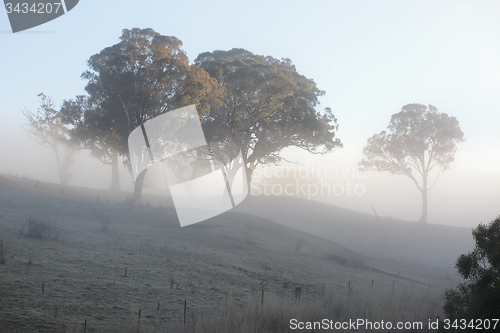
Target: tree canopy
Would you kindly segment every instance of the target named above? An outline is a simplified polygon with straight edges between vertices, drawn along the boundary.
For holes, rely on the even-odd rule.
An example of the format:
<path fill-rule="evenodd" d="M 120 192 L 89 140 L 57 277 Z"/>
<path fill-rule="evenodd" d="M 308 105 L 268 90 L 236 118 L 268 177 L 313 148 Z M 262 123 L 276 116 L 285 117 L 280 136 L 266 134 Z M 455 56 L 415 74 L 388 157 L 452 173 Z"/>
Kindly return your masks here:
<path fill-rule="evenodd" d="M 340 140 L 334 136 L 338 127 L 337 120 L 328 107 L 322 112 L 318 112 L 314 109 L 319 103 L 318 98 L 326 93 L 318 89 L 315 82 L 298 73 L 289 59 L 278 59 L 256 55 L 244 49 L 233 49 L 229 51 L 218 51 L 202 53 L 195 59 L 195 64 L 203 68 L 225 88 L 222 107 L 214 108 L 204 119 L 204 127 L 210 141 L 226 142 L 230 145 L 236 145 L 243 153 L 249 179 L 254 168 L 259 164 L 277 163 L 283 159 L 279 154 L 286 147 L 298 147 L 313 153 L 326 153 L 341 145 Z"/>
<path fill-rule="evenodd" d="M 359 163 L 362 170 L 374 169 L 378 171 L 386 171 L 392 174 L 404 175 L 411 179 L 422 194 L 423 202 L 420 222 L 426 223 L 427 219 L 427 191 L 435 187 L 437 176 L 433 185 L 428 186 L 428 178 L 431 171 L 436 168 L 444 171 L 450 168 L 450 164 L 453 162 L 458 143 L 464 141 L 464 135 L 460 128 L 458 120 L 454 117 L 450 117 L 445 113 L 441 113 L 432 105 L 427 106 L 419 104 L 409 104 L 402 107 L 400 112 L 392 115 L 387 131 L 383 131 L 369 138 L 367 144 L 363 149 L 364 159 Z"/>
<path fill-rule="evenodd" d="M 195 104 L 200 115 L 208 115 L 212 108 L 220 105 L 223 88 L 202 69 L 195 65 L 190 66 L 186 54 L 181 48 L 182 42 L 174 37 L 164 36 L 151 29 L 125 29 L 120 38 L 120 42 L 104 49 L 99 53 L 91 56 L 88 62 L 89 70 L 83 73 L 82 77 L 87 80 L 86 90 L 92 103 L 88 103 L 79 122 L 84 129 L 89 125 L 87 132 L 90 136 L 100 133 L 101 143 L 105 146 L 109 145 L 128 161 L 128 135 L 136 128 L 148 120 L 166 112 L 186 105 Z M 140 195 L 144 173 L 136 183 L 135 195 Z"/>
<path fill-rule="evenodd" d="M 212 143 L 212 158 L 216 157 L 213 151 L 242 151 L 249 179 L 256 165 L 261 164 L 277 163 L 282 160 L 279 154 L 285 147 L 295 146 L 313 153 L 326 153 L 341 145 L 340 140 L 334 136 L 338 128 L 337 120 L 329 108 L 319 113 L 315 108 L 324 92 L 318 89 L 315 82 L 298 73 L 290 60 L 259 56 L 242 49 L 201 53 L 193 65 L 189 64 L 187 56 L 181 48 L 182 42 L 174 37 L 161 35 L 150 29 L 125 29 L 118 43 L 90 57 L 88 61 L 89 69 L 81 75 L 87 82 L 86 89 L 88 96 L 66 101 L 63 107 L 68 122 L 74 125 L 73 135 L 97 156 L 106 161 L 113 151 L 118 152 L 129 164 L 128 145 L 128 134 L 148 120 L 169 111 L 192 104 L 196 105 L 207 141 Z M 144 173 L 137 178 L 135 194 L 140 194 Z"/>
<path fill-rule="evenodd" d="M 476 243 L 473 251 L 463 254 L 459 257 L 455 266 L 460 274 L 466 280 L 454 289 L 450 289 L 445 292 L 445 303 L 443 309 L 448 318 L 452 322 L 456 320 L 466 319 L 468 325 L 471 319 L 477 324 L 477 319 L 487 319 L 489 320 L 497 318 L 500 312 L 500 216 L 488 224 L 481 224 L 473 230 L 472 234 Z M 476 331 L 467 326 L 464 331 Z M 497 323 L 497 330 L 500 324 Z"/>
<path fill-rule="evenodd" d="M 185 53 L 181 48 L 182 42 L 174 37 L 160 35 L 151 29 L 125 29 L 118 44 L 105 48 L 101 52 L 90 57 L 88 61 L 89 70 L 83 73 L 82 77 L 89 81 L 85 89 L 89 95 L 98 99 L 101 107 L 108 117 L 112 119 L 113 126 L 121 136 L 119 151 L 126 155 L 128 134 L 146 121 L 170 110 L 191 104 L 195 104 L 200 114 L 204 115 L 209 114 L 211 107 L 219 105 L 218 97 L 221 93 L 217 84 L 206 72 L 196 66 L 189 66 L 188 59 Z"/>

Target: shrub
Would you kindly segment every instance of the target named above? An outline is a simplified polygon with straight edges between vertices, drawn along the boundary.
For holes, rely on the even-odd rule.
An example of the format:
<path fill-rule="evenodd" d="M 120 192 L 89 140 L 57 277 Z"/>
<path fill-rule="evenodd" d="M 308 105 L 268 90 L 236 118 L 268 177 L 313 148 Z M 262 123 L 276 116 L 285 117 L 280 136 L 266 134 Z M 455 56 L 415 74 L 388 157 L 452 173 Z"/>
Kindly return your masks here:
<path fill-rule="evenodd" d="M 488 225 L 481 224 L 472 231 L 476 244 L 472 252 L 463 254 L 459 257 L 455 266 L 460 274 L 466 281 L 461 283 L 454 289 L 453 288 L 446 291 L 444 296 L 446 301 L 443 307 L 446 317 L 452 321 L 464 319 L 468 322 L 472 319 L 488 319 L 497 318 L 500 311 L 500 216 Z M 467 327 L 465 331 L 474 331 Z"/>
<path fill-rule="evenodd" d="M 111 224 L 111 219 L 109 215 L 105 213 L 98 211 L 94 211 L 94 215 L 96 219 L 100 222 L 101 226 L 101 230 L 107 232 L 111 230 L 109 228 Z"/>
<path fill-rule="evenodd" d="M 55 226 L 55 222 L 49 220 L 49 218 L 45 219 L 40 219 L 42 218 L 30 216 L 27 221 L 28 232 L 24 236 L 31 238 L 37 238 L 41 239 L 50 238 L 58 238 L 59 234 L 58 230 Z"/>
<path fill-rule="evenodd" d="M 364 258 L 360 255 L 355 253 L 351 253 L 346 256 L 342 255 L 330 254 L 327 257 L 327 259 L 335 262 L 339 264 L 344 266 L 348 266 L 356 268 L 361 268 L 365 267 L 365 262 Z"/>

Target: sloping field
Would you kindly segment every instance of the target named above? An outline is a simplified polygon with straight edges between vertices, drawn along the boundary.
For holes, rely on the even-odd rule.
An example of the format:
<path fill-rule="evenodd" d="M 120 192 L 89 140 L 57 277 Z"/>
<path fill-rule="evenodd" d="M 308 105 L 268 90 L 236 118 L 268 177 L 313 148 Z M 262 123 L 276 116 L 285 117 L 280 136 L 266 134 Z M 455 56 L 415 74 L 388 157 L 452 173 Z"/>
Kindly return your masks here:
<path fill-rule="evenodd" d="M 126 205 L 126 194 L 114 195 L 105 191 L 68 187 L 62 192 L 60 186 L 0 174 L 0 236 L 5 264 L 0 264 L 0 332 L 174 332 L 181 331 L 206 332 L 287 332 L 287 322 L 292 314 L 307 317 L 354 318 L 361 315 L 381 320 L 416 317 L 426 321 L 440 314 L 439 298 L 445 288 L 455 285 L 458 281 L 452 270 L 432 268 L 415 262 L 375 257 L 350 250 L 333 241 L 303 232 L 248 213 L 228 212 L 210 220 L 183 228 L 179 226 L 174 208 L 162 197 L 143 196 L 142 204 Z M 288 204 L 289 210 L 280 211 L 286 216 L 297 207 Z M 295 299 L 296 288 L 301 288 L 301 301 Z M 313 222 L 317 216 L 312 212 L 308 221 Z"/>
<path fill-rule="evenodd" d="M 325 204 L 291 197 L 258 196 L 249 198 L 240 206 L 236 207 L 236 211 L 249 213 L 272 220 L 283 225 L 287 226 L 335 241 L 351 249 L 384 258 L 390 257 L 410 261 L 414 261 L 430 265 L 452 269 L 459 255 L 471 251 L 474 246 L 471 229 L 433 224 L 422 225 L 417 223 L 375 216 Z"/>

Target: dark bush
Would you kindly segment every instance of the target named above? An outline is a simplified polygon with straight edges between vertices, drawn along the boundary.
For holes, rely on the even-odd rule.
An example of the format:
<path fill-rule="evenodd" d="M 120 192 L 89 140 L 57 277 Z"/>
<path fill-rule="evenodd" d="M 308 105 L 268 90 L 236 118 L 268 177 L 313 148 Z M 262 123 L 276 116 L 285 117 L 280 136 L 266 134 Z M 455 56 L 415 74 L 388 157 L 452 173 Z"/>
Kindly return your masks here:
<path fill-rule="evenodd" d="M 44 219 L 37 217 L 30 216 L 27 221 L 27 227 L 28 229 L 26 234 L 23 234 L 27 237 L 32 238 L 44 239 L 49 238 L 53 238 L 58 239 L 59 233 L 55 225 L 55 223 L 48 218 Z"/>
<path fill-rule="evenodd" d="M 497 318 L 500 311 L 500 217 L 488 224 L 489 225 L 481 224 L 471 232 L 476 242 L 474 250 L 459 257 L 455 266 L 465 281 L 461 283 L 455 288 L 450 289 L 445 292 L 445 303 L 443 307 L 445 313 L 448 319 L 452 321 L 465 319 L 469 324 L 470 320 L 492 319 Z M 473 327 L 467 327 L 464 331 L 474 332 Z"/>
<path fill-rule="evenodd" d="M 348 266 L 356 268 L 361 268 L 365 267 L 365 262 L 364 258 L 360 255 L 355 253 L 352 253 L 345 256 L 342 253 L 340 256 L 335 254 L 330 254 L 326 257 L 330 260 L 344 266 Z"/>
<path fill-rule="evenodd" d="M 94 215 L 96 219 L 100 222 L 101 226 L 101 230 L 107 232 L 111 230 L 109 228 L 111 224 L 111 219 L 109 215 L 105 213 L 98 211 L 94 211 Z"/>
<path fill-rule="evenodd" d="M 344 255 L 340 256 L 333 254 L 329 254 L 328 257 L 328 259 L 337 263 L 341 265 L 347 265 L 347 259 L 343 256 Z"/>

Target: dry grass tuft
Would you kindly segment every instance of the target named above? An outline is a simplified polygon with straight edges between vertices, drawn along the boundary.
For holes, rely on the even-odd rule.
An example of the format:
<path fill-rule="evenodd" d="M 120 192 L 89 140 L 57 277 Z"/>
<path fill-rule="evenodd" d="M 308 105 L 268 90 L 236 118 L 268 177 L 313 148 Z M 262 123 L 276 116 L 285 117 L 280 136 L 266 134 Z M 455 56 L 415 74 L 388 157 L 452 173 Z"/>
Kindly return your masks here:
<path fill-rule="evenodd" d="M 398 295 L 380 294 L 370 291 L 363 293 L 354 293 L 351 297 L 343 296 L 326 295 L 322 300 L 314 301 L 310 300 L 306 301 L 295 302 L 291 299 L 273 294 L 267 294 L 263 306 L 257 296 L 248 300 L 242 308 L 236 307 L 234 300 L 228 296 L 218 315 L 201 318 L 196 321 L 196 326 L 191 328 L 187 332 L 198 333 L 207 332 L 228 333 L 232 332 L 251 333 L 255 332 L 268 333 L 294 332 L 290 326 L 290 319 L 296 319 L 302 322 L 320 322 L 324 319 L 343 322 L 351 320 L 364 319 L 374 322 L 389 321 L 393 323 L 410 321 L 423 322 L 424 332 L 432 332 L 425 329 L 429 319 L 436 319 L 440 314 L 440 307 L 441 301 L 440 297 L 430 294 L 414 294 L 409 291 L 403 292 Z M 308 330 L 300 330 L 304 332 L 311 332 Z M 396 329 L 390 332 L 398 332 Z"/>

